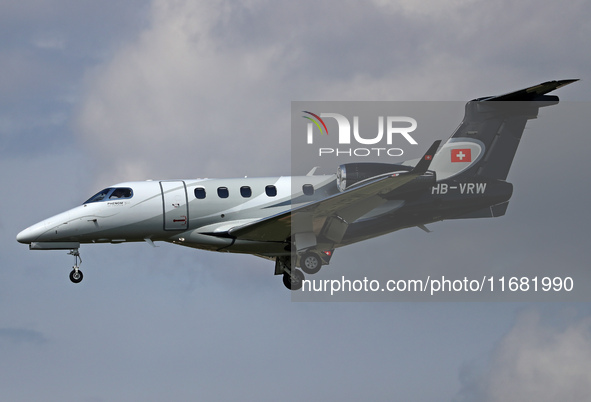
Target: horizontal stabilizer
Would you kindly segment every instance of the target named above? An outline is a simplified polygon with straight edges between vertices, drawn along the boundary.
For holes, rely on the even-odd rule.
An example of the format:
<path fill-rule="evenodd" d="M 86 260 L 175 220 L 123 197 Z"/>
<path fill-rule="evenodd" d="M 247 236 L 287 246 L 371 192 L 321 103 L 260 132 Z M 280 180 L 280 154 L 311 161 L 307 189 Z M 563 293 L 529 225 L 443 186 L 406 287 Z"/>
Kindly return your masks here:
<path fill-rule="evenodd" d="M 568 79 L 566 80 L 550 81 L 520 90 L 501 95 L 476 99 L 480 101 L 528 101 L 547 100 L 542 96 L 552 91 L 577 81 L 579 79 Z"/>

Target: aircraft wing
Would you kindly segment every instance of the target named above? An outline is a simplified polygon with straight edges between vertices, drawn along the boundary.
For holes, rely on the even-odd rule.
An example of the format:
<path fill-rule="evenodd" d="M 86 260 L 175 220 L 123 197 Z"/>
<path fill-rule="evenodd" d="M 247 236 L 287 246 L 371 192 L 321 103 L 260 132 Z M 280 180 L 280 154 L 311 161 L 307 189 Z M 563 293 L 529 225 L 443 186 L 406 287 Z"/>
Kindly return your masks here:
<path fill-rule="evenodd" d="M 396 172 L 388 173 L 358 184 L 340 193 L 255 222 L 233 228 L 228 231 L 229 235 L 239 239 L 257 241 L 272 241 L 283 242 L 292 235 L 294 229 L 313 233 L 335 243 L 339 242 L 348 224 L 363 216 L 385 202 L 384 194 L 389 194 L 409 183 L 427 172 L 434 155 L 441 141 L 435 141 L 411 172 Z"/>

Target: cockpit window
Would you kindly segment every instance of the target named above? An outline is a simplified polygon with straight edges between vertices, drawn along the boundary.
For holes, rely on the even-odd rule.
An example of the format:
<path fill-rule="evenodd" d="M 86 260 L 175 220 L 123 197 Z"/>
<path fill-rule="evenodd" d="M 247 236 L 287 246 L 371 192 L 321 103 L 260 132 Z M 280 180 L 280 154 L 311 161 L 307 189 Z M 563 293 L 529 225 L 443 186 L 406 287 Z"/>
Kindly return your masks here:
<path fill-rule="evenodd" d="M 113 190 L 110 188 L 106 188 L 108 189 L 105 189 L 96 194 L 84 203 L 85 204 L 102 201 L 106 198 L 105 197 Z"/>
<path fill-rule="evenodd" d="M 133 194 L 133 190 L 130 188 L 108 188 L 99 192 L 92 197 L 83 204 L 85 204 L 104 201 L 118 199 L 127 199 L 132 198 Z"/>
<path fill-rule="evenodd" d="M 110 199 L 131 198 L 132 194 L 132 190 L 129 188 L 117 188 L 109 195 L 109 199 Z"/>

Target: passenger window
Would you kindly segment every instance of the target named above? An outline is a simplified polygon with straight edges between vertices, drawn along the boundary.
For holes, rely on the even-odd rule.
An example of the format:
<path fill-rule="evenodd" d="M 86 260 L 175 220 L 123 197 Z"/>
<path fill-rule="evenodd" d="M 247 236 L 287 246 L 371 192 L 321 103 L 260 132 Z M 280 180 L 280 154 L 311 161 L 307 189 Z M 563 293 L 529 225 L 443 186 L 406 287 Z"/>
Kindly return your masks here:
<path fill-rule="evenodd" d="M 277 190 L 275 186 L 273 185 L 269 185 L 265 187 L 265 191 L 268 197 L 275 197 L 277 194 Z"/>
<path fill-rule="evenodd" d="M 314 194 L 314 189 L 313 185 L 308 184 L 304 184 L 302 187 L 303 193 L 308 196 L 310 196 Z"/>
<path fill-rule="evenodd" d="M 242 197 L 247 198 L 251 197 L 252 193 L 252 191 L 250 187 L 248 186 L 242 186 L 240 189 L 240 193 Z"/>
<path fill-rule="evenodd" d="M 204 188 L 200 187 L 196 188 L 195 187 L 194 193 L 196 198 L 199 199 L 205 199 L 206 195 L 206 192 Z"/>
<path fill-rule="evenodd" d="M 218 196 L 221 198 L 228 198 L 229 194 L 229 192 L 227 188 L 225 187 L 219 187 L 217 190 Z"/>

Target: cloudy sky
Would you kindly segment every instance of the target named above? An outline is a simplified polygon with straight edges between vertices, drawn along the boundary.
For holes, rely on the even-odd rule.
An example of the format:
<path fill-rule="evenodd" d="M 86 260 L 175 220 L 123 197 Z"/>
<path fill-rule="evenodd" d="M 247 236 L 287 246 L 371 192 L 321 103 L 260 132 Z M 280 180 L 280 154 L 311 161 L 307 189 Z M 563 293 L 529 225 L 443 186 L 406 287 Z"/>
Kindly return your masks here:
<path fill-rule="evenodd" d="M 331 266 L 373 255 L 372 250 L 388 248 L 398 270 L 438 261 L 447 267 L 468 244 L 478 263 L 518 268 L 533 262 L 547 270 L 588 266 L 588 179 L 583 162 L 591 145 L 583 128 L 588 127 L 591 13 L 588 1 L 409 1 L 194 1 L 168 0 L 113 2 L 27 0 L 0 4 L 0 183 L 4 200 L 0 215 L 0 396 L 6 400 L 172 400 L 203 399 L 311 400 L 344 399 L 439 401 L 580 400 L 591 399 L 591 306 L 587 302 L 565 303 L 293 303 L 270 263 L 255 257 L 209 253 L 162 244 L 157 249 L 144 244 L 83 246 L 85 281 L 75 286 L 67 278 L 73 262 L 63 251 L 33 252 L 15 241 L 16 233 L 37 221 L 77 205 L 102 188 L 121 181 L 150 179 L 290 175 L 290 102 L 294 100 L 464 100 L 502 93 L 554 79 L 581 78 L 579 82 L 556 92 L 564 101 L 580 102 L 567 110 L 581 110 L 581 122 L 567 129 L 552 123 L 553 112 L 544 110 L 527 131 L 509 177 L 516 189 L 506 216 L 498 219 L 438 223 L 429 236 L 419 230 L 396 233 L 338 251 Z M 440 251 L 430 260 L 417 258 L 417 244 Z M 425 134 L 431 139 L 448 137 L 449 131 Z M 529 133 L 550 125 L 539 139 Z M 501 254 L 487 246 L 502 244 Z"/>

